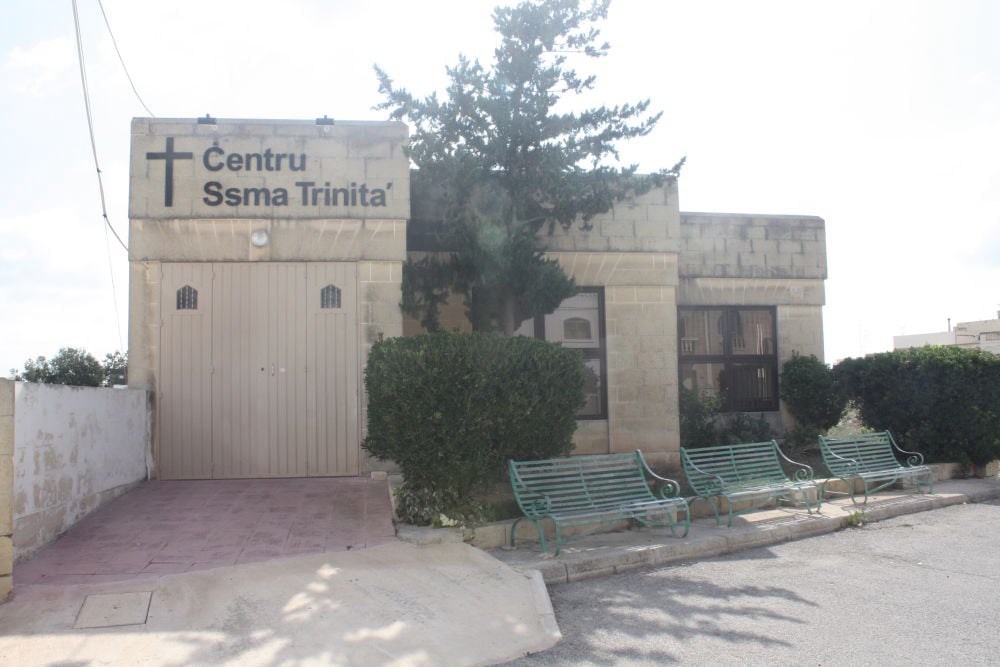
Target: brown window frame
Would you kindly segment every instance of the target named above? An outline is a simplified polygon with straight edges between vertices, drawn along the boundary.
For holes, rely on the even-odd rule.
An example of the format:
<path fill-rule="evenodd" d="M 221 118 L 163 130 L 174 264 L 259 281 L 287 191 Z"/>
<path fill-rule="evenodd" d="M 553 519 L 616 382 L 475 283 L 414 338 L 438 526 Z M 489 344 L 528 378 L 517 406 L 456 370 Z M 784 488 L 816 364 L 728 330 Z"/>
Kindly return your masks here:
<path fill-rule="evenodd" d="M 679 382 L 683 384 L 686 368 L 699 364 L 721 366 L 719 391 L 722 401 L 721 412 L 777 412 L 780 408 L 778 393 L 777 307 L 772 306 L 691 306 L 678 308 L 678 358 Z M 742 349 L 737 350 L 734 342 L 743 338 L 738 330 L 741 311 L 762 311 L 770 313 L 772 334 L 769 352 L 749 354 Z M 704 313 L 709 311 L 722 312 L 719 322 L 722 330 L 718 332 L 722 342 L 721 353 L 696 352 L 696 338 L 683 331 L 684 313 Z M 754 384 L 760 388 L 761 392 L 745 391 Z M 747 370 L 756 371 L 757 379 L 748 376 Z"/>
<path fill-rule="evenodd" d="M 597 295 L 597 310 L 598 346 L 594 348 L 573 348 L 581 352 L 585 362 L 595 360 L 599 362 L 598 380 L 599 384 L 597 396 L 601 408 L 597 413 L 589 414 L 577 414 L 576 419 L 581 421 L 590 420 L 605 420 L 609 419 L 608 404 L 607 375 L 607 343 L 606 328 L 605 295 L 603 287 L 579 287 L 578 294 L 592 293 Z M 534 337 L 547 340 L 545 326 L 546 315 L 539 315 L 534 318 Z M 556 314 L 558 308 L 548 315 Z"/>

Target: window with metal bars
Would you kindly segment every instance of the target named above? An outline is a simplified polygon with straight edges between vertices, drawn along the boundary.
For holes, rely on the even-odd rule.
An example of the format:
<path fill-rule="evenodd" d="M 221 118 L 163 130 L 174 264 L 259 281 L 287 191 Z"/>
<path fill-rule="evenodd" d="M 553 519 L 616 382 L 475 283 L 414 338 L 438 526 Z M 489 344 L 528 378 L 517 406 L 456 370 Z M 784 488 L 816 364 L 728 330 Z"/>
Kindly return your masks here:
<path fill-rule="evenodd" d="M 718 396 L 722 399 L 722 410 L 729 412 L 757 412 L 778 410 L 778 363 L 776 345 L 776 309 L 772 307 L 687 307 L 678 309 L 679 366 L 681 384 L 689 389 Z"/>
<path fill-rule="evenodd" d="M 341 298 L 342 294 L 341 289 L 331 284 L 321 288 L 320 299 L 320 305 L 321 309 L 337 309 L 341 308 Z"/>
<path fill-rule="evenodd" d="M 177 290 L 176 297 L 176 310 L 198 310 L 198 290 L 188 285 L 186 285 Z"/>

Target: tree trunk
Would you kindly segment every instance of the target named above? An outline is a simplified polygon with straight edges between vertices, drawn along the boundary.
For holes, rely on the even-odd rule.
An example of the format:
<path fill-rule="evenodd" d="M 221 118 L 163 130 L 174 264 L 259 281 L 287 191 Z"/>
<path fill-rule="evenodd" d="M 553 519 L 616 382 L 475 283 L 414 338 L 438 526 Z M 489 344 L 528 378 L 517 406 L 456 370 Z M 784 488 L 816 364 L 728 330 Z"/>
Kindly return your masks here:
<path fill-rule="evenodd" d="M 515 306 L 516 304 L 514 295 L 508 292 L 504 295 L 503 312 L 503 334 L 508 337 L 513 336 L 517 325 L 515 321 Z"/>

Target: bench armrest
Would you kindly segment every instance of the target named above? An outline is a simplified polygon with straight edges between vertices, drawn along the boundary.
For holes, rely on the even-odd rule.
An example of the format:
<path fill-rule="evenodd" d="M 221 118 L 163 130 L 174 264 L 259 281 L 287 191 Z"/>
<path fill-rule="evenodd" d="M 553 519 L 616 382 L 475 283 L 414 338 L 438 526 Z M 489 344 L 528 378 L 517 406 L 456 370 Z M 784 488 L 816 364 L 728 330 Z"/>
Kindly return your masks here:
<path fill-rule="evenodd" d="M 886 431 L 889 441 L 894 449 L 904 456 L 906 457 L 907 466 L 919 466 L 924 464 L 924 458 L 922 454 L 915 452 L 904 450 L 897 445 L 894 439 L 889 431 Z"/>
<path fill-rule="evenodd" d="M 814 472 L 812 467 L 807 464 L 795 461 L 786 456 L 776 442 L 774 443 L 775 449 L 780 457 L 793 466 L 797 466 L 792 475 L 795 481 L 809 481 L 814 479 Z"/>
<path fill-rule="evenodd" d="M 860 464 L 856 460 L 840 456 L 833 451 L 828 447 L 824 443 L 823 447 L 824 451 L 824 456 L 839 464 L 842 462 L 850 467 L 848 469 L 850 475 L 857 474 L 860 468 Z"/>
<path fill-rule="evenodd" d="M 691 482 L 691 473 L 695 472 L 699 475 L 710 479 L 714 485 L 714 488 L 709 489 L 713 494 L 722 493 L 726 487 L 726 481 L 719 475 L 703 470 L 688 457 L 684 462 L 685 472 Z"/>
<path fill-rule="evenodd" d="M 637 449 L 636 454 L 646 473 L 653 478 L 660 482 L 660 487 L 659 492 L 661 497 L 665 499 L 670 498 L 679 497 L 680 490 L 680 486 L 677 481 L 661 476 L 656 473 L 650 468 L 641 451 Z"/>
<path fill-rule="evenodd" d="M 517 503 L 525 516 L 546 516 L 550 514 L 551 510 L 551 499 L 548 495 L 532 492 L 540 496 L 530 500 L 521 497 L 522 489 L 530 492 L 530 486 L 523 481 L 520 475 L 515 461 L 511 459 L 508 462 L 508 468 L 512 485 L 512 489 Z"/>

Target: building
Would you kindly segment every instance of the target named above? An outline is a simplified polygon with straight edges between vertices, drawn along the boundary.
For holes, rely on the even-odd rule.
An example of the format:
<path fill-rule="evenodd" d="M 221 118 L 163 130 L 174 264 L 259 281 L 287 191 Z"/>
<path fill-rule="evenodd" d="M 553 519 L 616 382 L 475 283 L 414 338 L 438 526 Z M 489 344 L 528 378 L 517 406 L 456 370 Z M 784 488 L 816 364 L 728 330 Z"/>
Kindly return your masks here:
<path fill-rule="evenodd" d="M 1000 355 L 1000 319 L 960 322 L 946 332 L 893 336 L 893 350 L 900 350 L 929 345 L 943 345 L 974 349 L 980 349 Z"/>
<path fill-rule="evenodd" d="M 132 128 L 130 220 L 130 385 L 155 392 L 154 457 L 157 476 L 166 479 L 293 476 L 358 475 L 378 466 L 359 449 L 365 422 L 362 374 L 369 347 L 378 337 L 417 333 L 420 326 L 400 313 L 402 263 L 425 248 L 407 246 L 407 227 L 418 229 L 427 193 L 411 192 L 404 125 L 392 122 L 220 120 L 135 119 Z M 816 217 L 680 213 L 675 182 L 595 218 L 592 229 L 559 231 L 547 239 L 549 253 L 583 289 L 552 314 L 524 324 L 521 331 L 582 349 L 594 378 L 575 439 L 577 454 L 642 450 L 656 462 L 677 464 L 679 448 L 678 385 L 725 392 L 729 409 L 763 415 L 779 428 L 782 423 L 777 383 L 781 363 L 795 354 L 823 356 L 822 319 L 826 266 L 824 221 Z M 457 302 L 442 315 L 445 327 L 467 327 Z"/>

